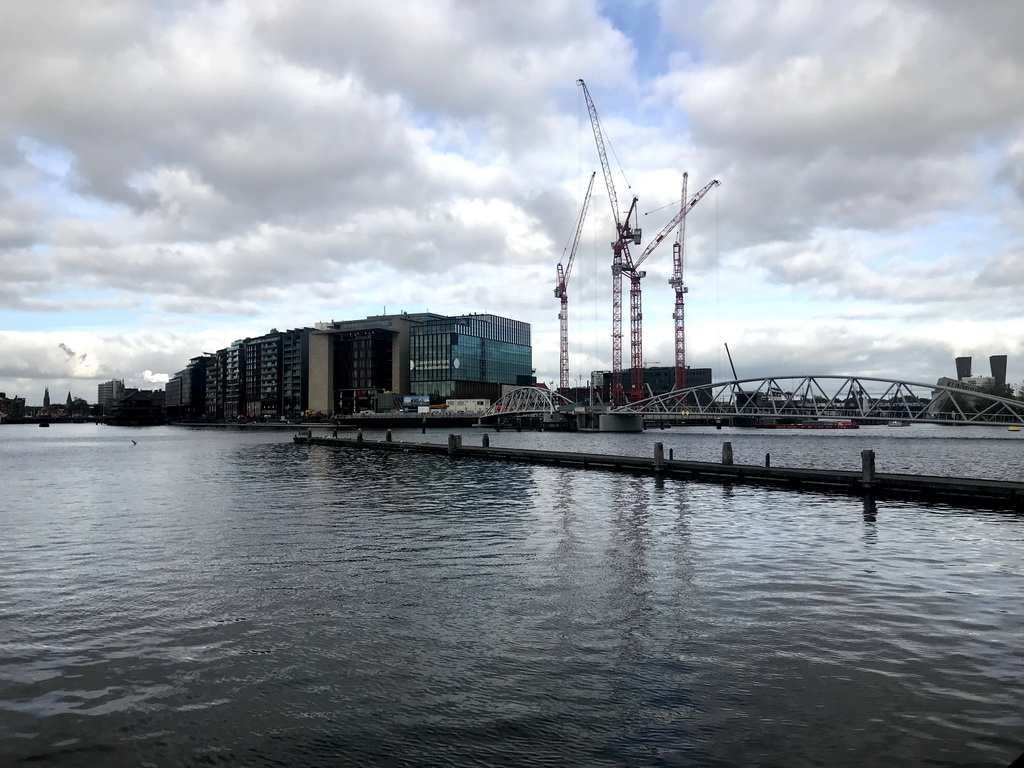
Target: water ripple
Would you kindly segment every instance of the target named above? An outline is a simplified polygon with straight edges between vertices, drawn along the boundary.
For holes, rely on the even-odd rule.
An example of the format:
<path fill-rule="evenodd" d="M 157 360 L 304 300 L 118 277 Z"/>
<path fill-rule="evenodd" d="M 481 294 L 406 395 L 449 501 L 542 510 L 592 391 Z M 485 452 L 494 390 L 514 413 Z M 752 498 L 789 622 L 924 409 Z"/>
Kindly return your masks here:
<path fill-rule="evenodd" d="M 88 440 L 66 439 L 55 434 L 25 445 L 0 432 L 0 460 L 16 449 L 23 472 L 4 476 L 16 490 L 0 509 L 6 545 L 0 549 L 0 751 L 10 762 L 61 766 L 366 765 L 1006 765 L 1022 751 L 1024 660 L 1020 595 L 1024 593 L 1024 522 L 1018 517 L 893 502 L 868 510 L 856 499 L 424 456 L 310 449 L 274 436 L 151 430 L 129 451 L 118 432 L 96 429 Z"/>

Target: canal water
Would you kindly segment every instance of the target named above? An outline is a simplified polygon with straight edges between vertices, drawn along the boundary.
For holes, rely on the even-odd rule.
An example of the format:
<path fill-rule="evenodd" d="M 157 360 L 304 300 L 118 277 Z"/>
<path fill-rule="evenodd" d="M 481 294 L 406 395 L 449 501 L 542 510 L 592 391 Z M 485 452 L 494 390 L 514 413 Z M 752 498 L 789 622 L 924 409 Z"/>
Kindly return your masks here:
<path fill-rule="evenodd" d="M 865 503 L 858 498 L 675 481 L 579 470 L 294 445 L 288 432 L 3 425 L 0 433 L 0 764 L 51 766 L 492 766 L 1006 766 L 1024 751 L 1024 516 L 903 502 Z M 729 439 L 739 462 L 760 463 L 769 451 L 774 465 L 858 468 L 860 449 L 875 449 L 880 470 L 1023 479 L 1024 436 L 1000 430 L 912 427 L 758 435 L 751 430 L 658 430 L 636 435 L 490 434 L 492 444 L 648 455 L 657 439 L 680 458 L 714 460 Z M 396 440 L 445 440 L 446 433 L 395 432 Z"/>

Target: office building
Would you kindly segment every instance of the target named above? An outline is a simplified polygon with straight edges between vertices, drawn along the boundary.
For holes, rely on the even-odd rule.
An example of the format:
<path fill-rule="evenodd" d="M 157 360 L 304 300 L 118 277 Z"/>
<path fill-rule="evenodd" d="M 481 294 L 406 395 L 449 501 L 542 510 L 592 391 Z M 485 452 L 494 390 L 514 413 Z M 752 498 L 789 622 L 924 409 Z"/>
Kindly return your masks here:
<path fill-rule="evenodd" d="M 533 383 L 529 324 L 493 315 L 479 314 L 450 317 L 432 313 L 404 314 L 373 316 L 361 320 L 320 323 L 310 337 L 309 408 L 326 415 L 401 408 L 402 396 L 410 395 L 428 396 L 434 402 L 442 402 L 449 397 L 499 399 L 503 387 Z"/>
<path fill-rule="evenodd" d="M 410 329 L 410 395 L 428 395 L 440 398 L 485 398 L 495 400 L 501 397 L 503 386 L 525 386 L 533 383 L 531 335 L 530 324 L 489 314 L 473 314 L 460 316 L 432 318 Z"/>
<path fill-rule="evenodd" d="M 114 406 L 121 398 L 125 396 L 125 388 L 123 380 L 112 380 L 98 384 L 98 393 L 97 402 L 99 409 L 99 415 L 104 416 L 109 416 Z"/>

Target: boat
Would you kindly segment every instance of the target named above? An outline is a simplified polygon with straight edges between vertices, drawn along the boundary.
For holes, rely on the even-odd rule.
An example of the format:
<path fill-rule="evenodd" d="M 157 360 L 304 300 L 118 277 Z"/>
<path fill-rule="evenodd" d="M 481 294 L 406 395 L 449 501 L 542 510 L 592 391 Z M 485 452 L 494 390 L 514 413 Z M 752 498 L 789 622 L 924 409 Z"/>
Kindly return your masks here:
<path fill-rule="evenodd" d="M 1021 427 L 1016 425 L 1012 425 L 1008 427 L 1008 431 L 1012 431 L 1016 432 L 1021 431 Z"/>
<path fill-rule="evenodd" d="M 48 422 L 44 421 L 40 422 L 39 422 L 38 426 L 41 427 L 49 427 L 50 425 Z"/>
<path fill-rule="evenodd" d="M 908 422 L 900 420 L 893 420 L 888 422 L 888 427 L 903 427 L 910 426 Z"/>
<path fill-rule="evenodd" d="M 845 420 L 802 421 L 766 418 L 758 420 L 754 428 L 781 429 L 807 429 L 811 430 L 830 429 L 859 429 L 859 424 L 853 421 Z"/>

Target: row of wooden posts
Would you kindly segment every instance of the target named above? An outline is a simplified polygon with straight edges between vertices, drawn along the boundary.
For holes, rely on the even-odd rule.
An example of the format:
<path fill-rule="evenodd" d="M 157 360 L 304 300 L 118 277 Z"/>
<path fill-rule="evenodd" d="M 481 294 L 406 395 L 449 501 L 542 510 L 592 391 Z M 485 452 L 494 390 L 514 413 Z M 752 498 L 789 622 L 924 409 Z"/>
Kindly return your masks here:
<path fill-rule="evenodd" d="M 873 450 L 861 450 L 862 466 L 861 484 L 864 489 L 870 489 L 876 485 L 875 454 Z M 666 468 L 664 446 L 663 442 L 654 442 L 654 467 L 657 472 Z M 448 454 L 456 454 L 462 447 L 462 435 L 449 433 L 448 438 Z M 721 461 L 722 465 L 734 465 L 733 449 L 731 442 L 727 441 L 723 443 Z M 489 434 L 485 433 L 482 436 L 482 447 L 486 448 L 490 446 Z M 770 469 L 771 463 L 770 453 L 765 453 L 765 467 Z M 389 443 L 393 440 L 392 431 L 388 429 L 385 435 L 385 441 Z M 361 428 L 356 434 L 356 443 L 363 443 L 363 436 Z M 669 448 L 668 461 L 674 461 L 674 450 Z M 334 429 L 333 437 L 338 438 L 338 432 Z M 311 438 L 312 434 L 310 429 L 307 434 Z"/>

